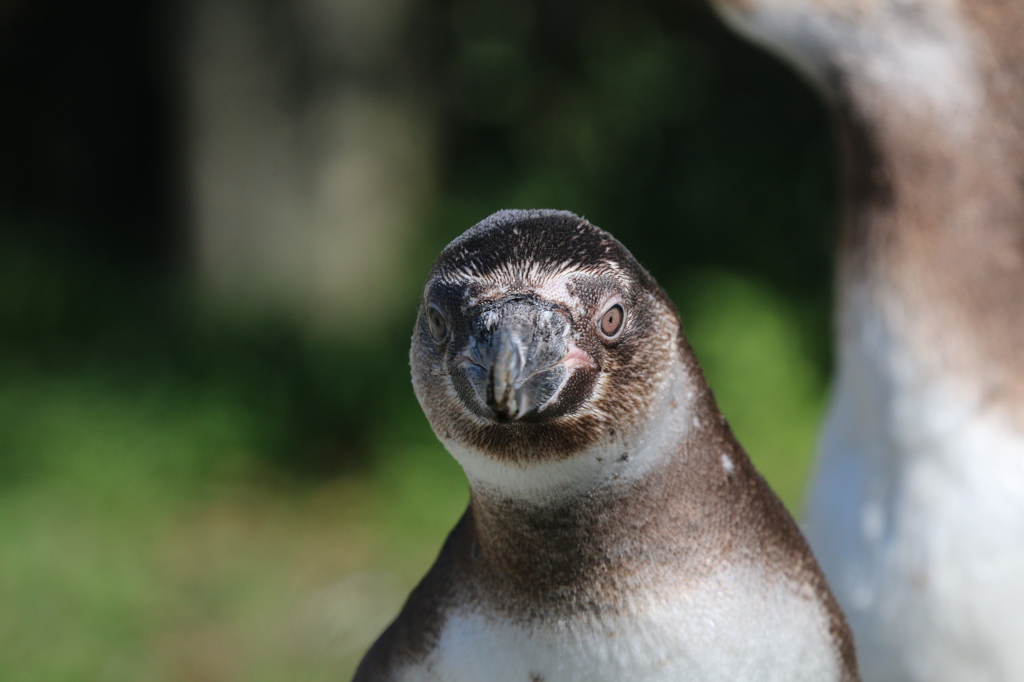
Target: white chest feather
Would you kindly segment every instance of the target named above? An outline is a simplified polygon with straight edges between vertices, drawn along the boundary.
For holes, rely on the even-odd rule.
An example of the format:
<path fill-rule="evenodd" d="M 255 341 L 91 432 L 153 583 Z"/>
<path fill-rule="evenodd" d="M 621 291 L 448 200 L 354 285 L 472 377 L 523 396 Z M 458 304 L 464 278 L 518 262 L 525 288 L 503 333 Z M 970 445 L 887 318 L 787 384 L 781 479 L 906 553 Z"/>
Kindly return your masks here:
<path fill-rule="evenodd" d="M 1007 682 L 1024 680 L 1024 437 L 986 405 L 978 391 L 947 376 L 927 376 L 877 320 L 864 319 L 858 326 L 864 337 L 848 340 L 841 358 L 839 380 L 823 442 L 821 459 L 807 514 L 807 536 L 855 632 L 864 682 Z"/>
<path fill-rule="evenodd" d="M 533 626 L 511 622 L 504 615 L 467 610 L 450 617 L 442 633 L 438 649 L 423 664 L 407 670 L 396 678 L 405 682 L 663 682 L 800 682 L 826 682 L 840 679 L 839 664 L 824 610 L 812 594 L 799 595 L 781 585 L 770 586 L 748 571 L 732 570 L 698 590 L 680 591 L 673 595 L 641 595 L 629 611 L 610 616 L 573 617 Z"/>

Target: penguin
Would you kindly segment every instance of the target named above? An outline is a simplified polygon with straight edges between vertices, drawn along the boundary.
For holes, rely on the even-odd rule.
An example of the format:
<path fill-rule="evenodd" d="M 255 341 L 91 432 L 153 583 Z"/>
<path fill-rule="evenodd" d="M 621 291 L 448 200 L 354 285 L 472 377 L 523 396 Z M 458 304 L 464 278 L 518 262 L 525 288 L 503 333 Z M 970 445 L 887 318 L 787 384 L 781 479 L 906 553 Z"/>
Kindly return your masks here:
<path fill-rule="evenodd" d="M 870 682 L 1024 681 L 1024 248 L 1024 4 L 1017 0 L 713 0 L 730 25 L 795 66 L 817 88 L 832 113 L 841 151 L 844 208 L 837 267 L 837 374 L 805 518 L 807 536 L 856 633 L 862 674 Z"/>
<path fill-rule="evenodd" d="M 434 263 L 423 291 L 412 341 L 411 366 L 415 393 L 435 433 L 466 473 L 471 493 L 467 511 L 446 540 L 435 563 L 358 667 L 354 682 L 773 682 L 853 682 L 859 679 L 851 631 L 796 524 L 751 463 L 717 407 L 667 295 L 616 238 L 570 212 L 506 210 L 488 217 L 449 244 Z"/>

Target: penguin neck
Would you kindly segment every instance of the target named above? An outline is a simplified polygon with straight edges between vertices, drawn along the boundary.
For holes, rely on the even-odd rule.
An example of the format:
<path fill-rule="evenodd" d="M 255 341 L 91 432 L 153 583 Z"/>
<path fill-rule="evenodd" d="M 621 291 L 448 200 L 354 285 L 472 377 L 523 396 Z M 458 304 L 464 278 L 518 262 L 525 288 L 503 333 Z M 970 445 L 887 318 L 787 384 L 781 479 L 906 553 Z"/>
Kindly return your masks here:
<path fill-rule="evenodd" d="M 616 457 L 600 462 L 607 452 L 604 448 L 581 454 L 574 471 L 579 477 L 570 485 L 515 490 L 471 480 L 470 516 L 482 573 L 492 589 L 521 595 L 526 585 L 544 594 L 585 591 L 583 602 L 622 590 L 610 587 L 626 573 L 645 582 L 661 569 L 668 575 L 686 574 L 688 561 L 699 562 L 727 549 L 715 533 L 744 515 L 738 503 L 722 491 L 748 489 L 761 483 L 748 460 L 731 435 L 695 363 L 679 361 L 657 413 L 632 449 L 613 451 Z M 659 559 L 671 556 L 671 561 L 662 564 Z M 741 533 L 730 539 L 736 544 Z M 749 477 L 758 483 L 744 483 Z"/>
<path fill-rule="evenodd" d="M 1024 85 L 1014 75 L 1014 66 L 1024 62 L 1024 12 L 1009 10 L 1010 0 L 979 0 L 974 3 L 936 2 L 912 21 L 880 16 L 877 26 L 860 26 L 858 39 L 847 46 L 826 45 L 832 68 L 826 88 L 833 103 L 842 153 L 844 214 L 838 265 L 840 367 L 872 355 L 892 386 L 944 383 L 943 390 L 966 395 L 966 402 L 1000 402 L 1015 412 L 1024 404 L 1024 360 L 1014 346 L 1024 333 L 1024 103 Z M 884 345 L 886 357 L 876 357 Z"/>
<path fill-rule="evenodd" d="M 716 0 L 725 17 L 741 31 L 795 65 L 816 85 L 833 109 L 842 150 L 844 213 L 839 259 L 840 344 L 854 343 L 863 326 L 858 316 L 881 316 L 892 336 L 922 362 L 921 372 L 949 376 L 980 386 L 1010 376 L 1024 386 L 1024 358 L 1009 341 L 1024 338 L 1024 83 L 1017 75 L 1024 58 L 1024 15 L 1019 0 L 836 0 Z M 1013 398 L 1024 405 L 1024 394 Z"/>

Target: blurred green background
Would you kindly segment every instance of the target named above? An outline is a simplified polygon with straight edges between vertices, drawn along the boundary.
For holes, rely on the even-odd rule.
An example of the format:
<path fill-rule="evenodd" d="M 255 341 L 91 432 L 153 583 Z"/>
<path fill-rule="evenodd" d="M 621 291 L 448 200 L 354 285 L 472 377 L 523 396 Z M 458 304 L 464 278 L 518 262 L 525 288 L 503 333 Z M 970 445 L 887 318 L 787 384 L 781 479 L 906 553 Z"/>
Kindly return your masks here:
<path fill-rule="evenodd" d="M 406 355 L 420 287 L 432 259 L 449 240 L 500 207 L 555 207 L 583 214 L 621 239 L 671 293 L 721 406 L 754 460 L 791 509 L 798 512 L 830 370 L 830 260 L 834 206 L 832 146 L 823 109 L 788 69 L 729 34 L 701 3 L 684 0 L 391 0 L 166 0 L 21 0 L 0 5 L 0 677 L 12 682 L 68 680 L 343 680 L 428 565 L 467 501 L 464 476 L 434 438 L 411 392 Z"/>

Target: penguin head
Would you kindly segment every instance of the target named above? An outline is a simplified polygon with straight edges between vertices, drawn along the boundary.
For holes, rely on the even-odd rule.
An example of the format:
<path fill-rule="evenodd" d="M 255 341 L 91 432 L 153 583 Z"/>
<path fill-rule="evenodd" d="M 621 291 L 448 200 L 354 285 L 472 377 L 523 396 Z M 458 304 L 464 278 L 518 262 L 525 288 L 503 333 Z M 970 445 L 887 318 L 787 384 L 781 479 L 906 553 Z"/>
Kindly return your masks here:
<path fill-rule="evenodd" d="M 556 211 L 502 211 L 485 219 L 448 245 L 434 263 L 424 288 L 412 342 L 411 361 L 415 392 L 435 432 L 461 463 L 467 457 L 524 465 L 541 461 L 565 460 L 604 445 L 626 450 L 641 433 L 664 390 L 681 347 L 678 315 L 665 293 L 617 239 L 572 213 Z"/>

